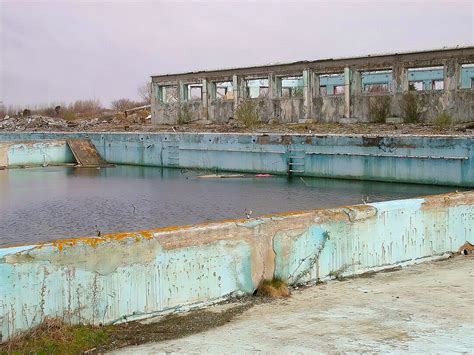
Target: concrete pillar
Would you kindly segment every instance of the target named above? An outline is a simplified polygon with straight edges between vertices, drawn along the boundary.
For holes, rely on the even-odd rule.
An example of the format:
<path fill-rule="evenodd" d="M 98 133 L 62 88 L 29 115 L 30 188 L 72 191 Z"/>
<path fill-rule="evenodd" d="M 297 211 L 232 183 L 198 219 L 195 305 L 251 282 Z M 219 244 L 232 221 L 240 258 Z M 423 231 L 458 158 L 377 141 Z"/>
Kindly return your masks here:
<path fill-rule="evenodd" d="M 313 97 L 313 73 L 310 69 L 305 69 L 303 72 L 303 99 L 304 117 L 307 119 L 311 118 L 312 113 Z"/>
<path fill-rule="evenodd" d="M 279 97 L 280 96 L 278 90 L 278 83 L 279 79 L 274 73 L 270 73 L 268 76 L 269 87 L 268 98 L 270 99 L 274 99 Z"/>
<path fill-rule="evenodd" d="M 360 95 L 362 82 L 361 78 L 361 74 L 359 71 L 351 70 L 348 66 L 344 70 L 344 86 L 345 84 L 344 93 L 345 102 L 344 105 L 344 118 L 350 118 L 352 114 L 351 105 L 351 95 Z"/>
<path fill-rule="evenodd" d="M 320 92 L 320 78 L 319 74 L 312 72 L 312 94 L 313 98 L 318 97 L 321 95 Z"/>
<path fill-rule="evenodd" d="M 178 94 L 179 102 L 183 103 L 188 101 L 188 93 L 187 86 L 184 82 L 180 81 L 179 80 L 178 87 Z"/>
<path fill-rule="evenodd" d="M 158 121 L 158 116 L 157 111 L 160 104 L 161 106 L 161 90 L 158 84 L 159 83 L 152 82 L 151 87 L 152 92 L 151 99 L 151 116 L 152 114 L 151 122 L 157 125 Z"/>
<path fill-rule="evenodd" d="M 209 100 L 212 101 L 216 99 L 217 97 L 217 87 L 215 82 L 209 82 L 208 87 L 209 96 Z"/>
<path fill-rule="evenodd" d="M 349 119 L 350 115 L 350 95 L 351 87 L 350 83 L 351 79 L 351 72 L 350 68 L 346 67 L 344 70 L 344 86 L 345 84 L 344 93 L 344 117 Z"/>
<path fill-rule="evenodd" d="M 453 60 L 450 60 L 445 63 L 444 68 L 444 89 L 449 91 L 453 91 L 458 89 L 460 85 L 460 71 L 461 67 L 457 61 Z"/>
<path fill-rule="evenodd" d="M 392 87 L 391 89 L 393 94 L 406 92 L 409 88 L 408 77 L 408 72 L 407 68 L 403 67 L 401 64 L 397 63 L 392 68 Z"/>
<path fill-rule="evenodd" d="M 206 108 L 208 107 L 208 98 L 209 100 L 208 93 L 209 95 L 208 87 L 208 83 L 207 79 L 202 79 L 202 106 Z"/>
<path fill-rule="evenodd" d="M 344 68 L 344 114 L 345 119 L 350 117 L 350 106 L 351 86 L 351 72 L 350 68 L 346 67 L 347 68 Z"/>
<path fill-rule="evenodd" d="M 237 75 L 233 75 L 233 88 L 234 106 L 234 116 L 236 111 L 239 104 L 240 94 L 240 79 Z"/>
<path fill-rule="evenodd" d="M 206 79 L 202 79 L 202 112 L 203 118 L 208 119 L 209 115 L 208 109 L 209 93 L 208 80 Z"/>

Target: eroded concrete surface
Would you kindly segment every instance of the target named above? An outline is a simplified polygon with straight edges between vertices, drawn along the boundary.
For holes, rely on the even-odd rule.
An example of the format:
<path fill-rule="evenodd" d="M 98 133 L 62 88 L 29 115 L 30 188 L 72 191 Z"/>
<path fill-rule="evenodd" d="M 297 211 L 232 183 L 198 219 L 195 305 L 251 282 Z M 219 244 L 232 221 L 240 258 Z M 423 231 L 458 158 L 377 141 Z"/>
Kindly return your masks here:
<path fill-rule="evenodd" d="M 351 279 L 341 282 L 335 281 L 301 290 L 294 291 L 291 298 L 258 305 L 243 314 L 227 325 L 181 339 L 120 349 L 113 354 L 151 354 L 177 352 L 182 353 L 237 353 L 264 352 L 268 353 L 361 352 L 471 353 L 473 349 L 474 321 L 474 257 L 463 257 L 459 256 L 444 261 L 430 262 L 407 267 L 395 272 L 375 274 L 372 278 Z"/>

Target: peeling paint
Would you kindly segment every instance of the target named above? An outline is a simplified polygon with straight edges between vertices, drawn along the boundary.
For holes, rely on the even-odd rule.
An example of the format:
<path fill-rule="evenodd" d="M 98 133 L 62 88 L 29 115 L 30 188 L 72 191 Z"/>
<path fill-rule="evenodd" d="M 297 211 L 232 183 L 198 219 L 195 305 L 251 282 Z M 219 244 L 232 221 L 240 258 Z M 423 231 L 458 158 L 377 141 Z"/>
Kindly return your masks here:
<path fill-rule="evenodd" d="M 463 192 L 423 198 L 375 203 L 374 204 L 276 214 L 248 220 L 233 220 L 189 226 L 162 228 L 136 232 L 111 234 L 101 237 L 78 238 L 26 246 L 0 248 L 0 331 L 4 340 L 16 332 L 30 328 L 46 317 L 60 317 L 72 323 L 110 323 L 163 312 L 198 303 L 203 304 L 237 293 L 252 293 L 263 278 L 281 277 L 291 283 L 327 279 L 339 274 L 346 276 L 381 269 L 457 251 L 467 241 L 474 242 L 474 192 Z"/>
<path fill-rule="evenodd" d="M 454 137 L 444 136 L 394 136 L 390 137 L 357 135 L 327 135 L 267 134 L 159 133 L 148 133 L 145 141 L 142 133 L 95 133 L 13 132 L 0 134 L 0 143 L 5 141 L 40 140 L 54 139 L 63 140 L 74 138 L 89 138 L 104 159 L 113 164 L 157 166 L 278 174 L 287 174 L 291 161 L 292 152 L 298 151 L 301 158 L 298 162 L 304 164 L 294 176 L 305 176 L 416 183 L 474 187 L 474 151 L 471 137 L 467 136 Z M 43 162 L 41 154 L 36 161 Z"/>

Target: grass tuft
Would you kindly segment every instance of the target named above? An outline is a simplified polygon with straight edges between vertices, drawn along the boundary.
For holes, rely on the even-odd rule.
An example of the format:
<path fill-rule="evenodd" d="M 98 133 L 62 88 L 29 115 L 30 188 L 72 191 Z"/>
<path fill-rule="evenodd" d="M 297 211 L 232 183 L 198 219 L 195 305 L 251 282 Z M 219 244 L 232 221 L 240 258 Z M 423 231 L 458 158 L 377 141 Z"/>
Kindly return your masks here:
<path fill-rule="evenodd" d="M 441 129 L 444 129 L 452 126 L 454 121 L 452 117 L 445 111 L 442 112 L 442 113 L 435 118 L 434 122 L 433 122 L 435 126 Z"/>
<path fill-rule="evenodd" d="M 274 298 L 281 298 L 290 296 L 290 292 L 288 287 L 286 283 L 281 279 L 276 277 L 270 280 L 262 280 L 257 289 L 256 295 L 260 296 Z"/>

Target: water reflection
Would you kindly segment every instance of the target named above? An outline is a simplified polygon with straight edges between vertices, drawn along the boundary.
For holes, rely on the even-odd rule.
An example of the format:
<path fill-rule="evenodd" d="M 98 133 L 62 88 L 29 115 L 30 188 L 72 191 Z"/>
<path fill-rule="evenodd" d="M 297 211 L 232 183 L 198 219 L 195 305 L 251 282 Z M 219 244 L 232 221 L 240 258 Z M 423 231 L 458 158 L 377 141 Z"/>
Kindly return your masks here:
<path fill-rule="evenodd" d="M 251 209 L 254 216 L 270 213 L 362 203 L 363 196 L 369 196 L 370 201 L 406 198 L 452 191 L 456 188 L 404 184 L 328 179 L 300 178 L 287 179 L 283 176 L 264 178 L 249 177 L 234 179 L 197 179 L 197 175 L 211 173 L 182 169 L 170 169 L 130 166 L 117 166 L 113 168 L 93 169 L 53 167 L 43 168 L 7 170 L 0 171 L 0 246 L 61 238 L 97 234 L 96 226 L 103 233 L 152 228 L 161 226 L 186 224 L 223 219 L 245 217 L 245 209 Z"/>

